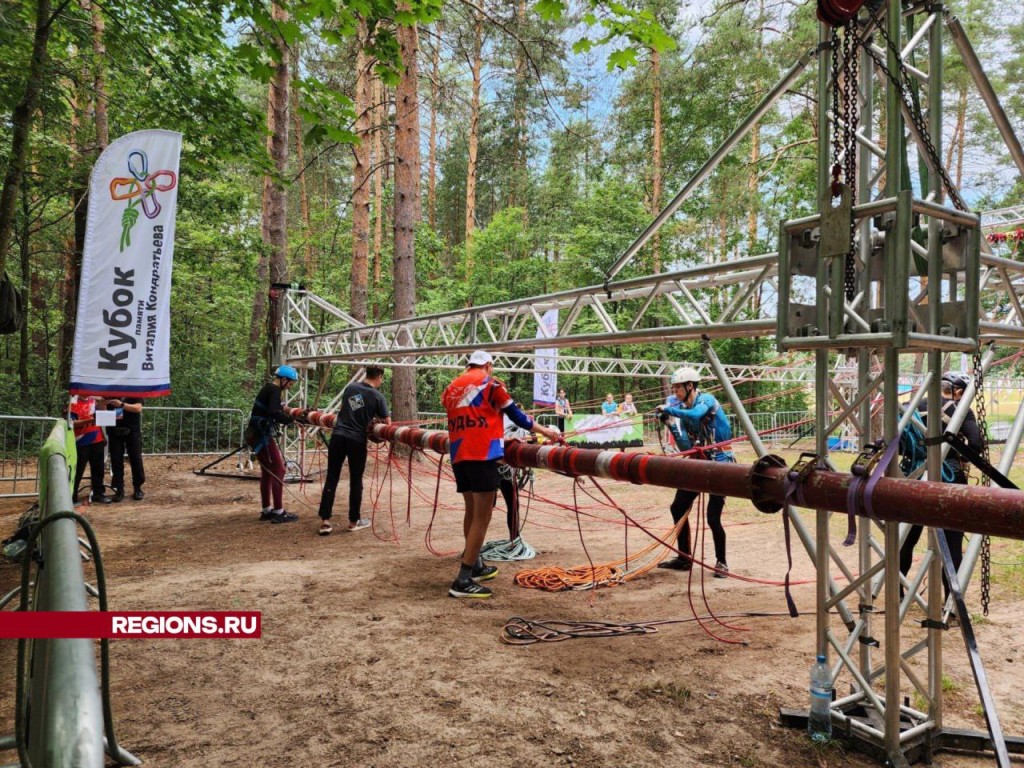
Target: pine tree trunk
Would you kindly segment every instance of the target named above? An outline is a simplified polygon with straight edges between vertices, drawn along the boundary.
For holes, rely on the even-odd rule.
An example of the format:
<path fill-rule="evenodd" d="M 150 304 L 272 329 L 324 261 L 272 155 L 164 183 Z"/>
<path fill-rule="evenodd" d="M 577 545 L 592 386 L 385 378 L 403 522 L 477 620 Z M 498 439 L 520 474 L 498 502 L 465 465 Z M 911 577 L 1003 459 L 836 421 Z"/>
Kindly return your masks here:
<path fill-rule="evenodd" d="M 482 14 L 478 10 L 475 14 L 474 31 L 474 50 L 471 65 L 472 87 L 470 119 L 468 141 L 468 154 L 466 188 L 465 242 L 466 256 L 466 283 L 471 284 L 473 269 L 472 246 L 472 237 L 475 226 L 478 135 L 479 130 L 483 23 Z"/>
<path fill-rule="evenodd" d="M 300 195 L 300 206 L 303 225 L 303 236 L 305 240 L 303 270 L 306 281 L 311 281 L 317 268 L 312 239 L 312 233 L 303 141 L 303 130 L 301 117 L 298 108 L 298 91 L 293 89 L 291 104 L 298 170 L 298 176 Z"/>
<path fill-rule="evenodd" d="M 80 167 L 75 175 L 71 196 L 73 234 L 68 244 L 65 266 L 65 279 L 63 288 L 66 292 L 63 308 L 64 312 L 61 334 L 58 381 L 64 384 L 69 384 L 81 275 L 88 210 L 87 200 L 88 194 L 87 190 L 89 169 Z M 83 143 L 84 137 L 82 116 L 88 99 L 76 91 L 71 96 L 70 144 L 73 149 L 76 165 L 84 165 L 87 150 Z"/>
<path fill-rule="evenodd" d="M 417 31 L 415 26 L 399 27 L 397 34 L 401 49 L 402 63 L 402 75 L 396 90 L 394 253 L 393 262 L 395 319 L 413 317 L 416 309 L 415 233 L 421 217 L 420 198 L 420 164 L 419 147 L 420 127 L 418 102 Z M 393 410 L 396 421 L 413 421 L 417 415 L 416 370 L 409 365 L 394 368 L 392 383 Z M 399 344 L 409 344 L 411 339 L 399 339 Z"/>
<path fill-rule="evenodd" d="M 508 207 L 526 206 L 527 152 L 527 71 L 528 62 L 521 42 L 517 42 L 515 47 L 514 68 L 513 114 L 515 146 Z M 524 40 L 526 36 L 526 0 L 519 0 L 516 23 L 519 40 Z"/>
<path fill-rule="evenodd" d="M 109 125 L 107 105 L 108 99 L 105 86 L 106 80 L 106 62 L 107 56 L 104 39 L 105 31 L 105 23 L 101 9 L 97 3 L 86 0 L 83 5 L 90 13 L 92 25 L 92 43 L 94 58 L 93 87 L 94 114 L 97 148 L 97 153 L 101 153 L 109 144 Z"/>
<path fill-rule="evenodd" d="M 662 176 L 662 111 L 661 70 L 660 53 L 655 49 L 651 50 L 652 57 L 651 61 L 653 121 L 652 152 L 652 181 L 651 212 L 653 216 L 657 216 L 661 208 Z M 653 237 L 652 248 L 652 259 L 653 273 L 661 272 L 660 232 L 656 232 Z"/>
<path fill-rule="evenodd" d="M 383 181 L 386 170 L 383 154 L 383 146 L 387 139 L 385 95 L 385 88 L 379 78 L 374 77 L 373 86 L 373 99 L 374 103 L 373 118 L 374 129 L 373 136 L 374 190 L 374 220 L 373 275 L 373 320 L 377 322 L 381 318 L 379 296 L 381 277 L 381 269 L 383 238 L 384 206 Z"/>
<path fill-rule="evenodd" d="M 965 85 L 960 90 L 957 108 L 957 131 L 958 139 L 954 140 L 958 147 L 958 154 L 956 170 L 955 182 L 957 189 L 961 188 L 963 169 L 963 165 L 965 150 L 965 128 L 967 108 L 967 90 Z"/>
<path fill-rule="evenodd" d="M 19 360 L 18 364 L 21 394 L 21 399 L 24 405 L 29 405 L 33 400 L 29 377 L 29 316 L 34 308 L 34 302 L 26 302 L 25 313 L 20 331 L 19 348 Z M 32 282 L 30 240 L 30 209 L 28 197 L 24 187 L 20 192 L 22 207 L 22 222 L 19 247 L 21 267 L 21 281 L 24 288 L 27 292 Z"/>
<path fill-rule="evenodd" d="M 428 218 L 431 229 L 436 230 L 436 181 L 437 117 L 440 97 L 439 90 L 439 72 L 442 25 L 439 20 L 435 26 L 435 38 L 432 55 L 431 92 L 430 124 L 428 146 Z"/>
<path fill-rule="evenodd" d="M 275 365 L 280 361 L 275 357 L 282 351 L 276 348 L 276 333 L 280 328 L 283 303 L 276 303 L 274 312 L 267 314 L 268 271 L 270 283 L 284 283 L 287 278 L 287 244 L 286 211 L 287 198 L 284 182 L 288 156 L 289 68 L 289 56 L 287 47 L 281 39 L 277 43 L 281 57 L 277 63 L 268 91 L 267 122 L 268 131 L 267 148 L 275 174 L 263 176 L 263 204 L 261 234 L 264 247 L 257 269 L 257 281 L 250 332 L 249 370 L 257 370 L 261 329 L 266 316 L 268 330 L 269 366 Z M 275 2 L 272 8 L 272 18 L 278 21 L 287 20 L 287 13 Z"/>
<path fill-rule="evenodd" d="M 367 321 L 367 293 L 369 250 L 370 206 L 370 165 L 371 159 L 369 110 L 371 105 L 370 61 L 364 50 L 367 34 L 365 24 L 361 23 L 357 41 L 359 48 L 356 64 L 355 109 L 356 115 L 355 130 L 360 142 L 354 148 L 353 192 L 352 205 L 352 257 L 350 287 L 350 314 L 362 323 Z"/>
<path fill-rule="evenodd" d="M 35 29 L 32 54 L 24 92 L 11 117 L 11 146 L 0 196 L 0 275 L 2 275 L 6 264 L 6 257 L 13 233 L 16 200 L 21 188 L 32 120 L 44 82 L 48 40 L 52 23 L 50 0 L 37 0 Z M 67 5 L 65 0 L 57 11 Z"/>
<path fill-rule="evenodd" d="M 750 169 L 748 183 L 749 202 L 748 219 L 748 253 L 752 255 L 756 252 L 758 228 L 758 202 L 759 178 L 758 165 L 760 158 L 760 124 L 755 124 L 751 131 L 751 142 Z"/>

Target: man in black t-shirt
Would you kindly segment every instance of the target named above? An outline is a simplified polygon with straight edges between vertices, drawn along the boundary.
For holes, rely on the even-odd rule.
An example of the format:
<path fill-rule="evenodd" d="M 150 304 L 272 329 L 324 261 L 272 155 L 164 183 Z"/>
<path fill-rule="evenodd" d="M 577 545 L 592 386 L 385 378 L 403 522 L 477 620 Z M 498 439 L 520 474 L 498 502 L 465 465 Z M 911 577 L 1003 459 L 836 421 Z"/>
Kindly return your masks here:
<path fill-rule="evenodd" d="M 122 414 L 118 416 L 115 426 L 106 428 L 110 453 L 112 502 L 121 502 L 124 497 L 124 456 L 127 451 L 131 470 L 134 500 L 141 500 L 145 496 L 142 489 L 145 479 L 142 451 L 141 424 L 142 401 L 138 398 L 126 397 L 121 400 L 107 400 L 107 409 L 122 409 Z"/>
<path fill-rule="evenodd" d="M 362 478 L 366 467 L 368 431 L 374 419 L 380 419 L 389 424 L 391 420 L 387 404 L 379 389 L 383 382 L 384 368 L 370 365 L 366 368 L 364 381 L 349 383 L 342 395 L 342 402 L 331 437 L 328 450 L 328 465 L 319 510 L 321 521 L 319 535 L 329 535 L 332 530 L 331 519 L 338 480 L 345 460 L 349 460 L 350 482 L 348 531 L 355 531 L 369 528 L 369 520 L 363 520 L 360 515 L 363 487 Z"/>

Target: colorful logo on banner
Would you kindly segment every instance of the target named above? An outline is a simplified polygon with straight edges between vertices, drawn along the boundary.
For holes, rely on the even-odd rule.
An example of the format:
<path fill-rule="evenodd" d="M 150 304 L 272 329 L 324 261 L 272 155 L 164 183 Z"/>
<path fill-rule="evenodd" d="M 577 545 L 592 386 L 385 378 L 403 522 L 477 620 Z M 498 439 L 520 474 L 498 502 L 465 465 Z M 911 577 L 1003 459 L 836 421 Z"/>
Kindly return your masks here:
<path fill-rule="evenodd" d="M 99 156 L 90 175 L 88 208 L 69 389 L 71 394 L 107 397 L 157 397 L 170 394 L 170 313 L 172 270 L 182 136 L 176 132 L 154 129 L 129 133 L 111 142 Z"/>
<path fill-rule="evenodd" d="M 156 192 L 167 192 L 174 189 L 177 181 L 176 174 L 169 170 L 159 170 L 150 174 L 148 156 L 144 151 L 134 150 L 128 154 L 127 166 L 132 178 L 117 177 L 110 181 L 110 197 L 115 201 L 127 200 L 128 204 L 121 217 L 122 231 L 120 243 L 120 251 L 131 245 L 131 231 L 138 219 L 140 209 L 147 218 L 155 219 L 162 209 Z"/>
<path fill-rule="evenodd" d="M 567 422 L 567 429 L 572 436 L 567 439 L 568 443 L 575 447 L 596 448 L 601 449 L 631 447 L 639 447 L 644 444 L 643 425 L 641 420 L 635 416 L 616 414 L 574 414 Z"/>

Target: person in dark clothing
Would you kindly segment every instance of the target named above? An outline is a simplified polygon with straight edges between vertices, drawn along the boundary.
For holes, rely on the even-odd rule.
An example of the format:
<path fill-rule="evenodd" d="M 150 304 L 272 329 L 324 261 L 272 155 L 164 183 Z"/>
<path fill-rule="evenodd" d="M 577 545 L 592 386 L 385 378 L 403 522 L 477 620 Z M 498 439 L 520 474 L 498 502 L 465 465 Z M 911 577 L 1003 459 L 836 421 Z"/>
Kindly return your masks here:
<path fill-rule="evenodd" d="M 320 525 L 319 534 L 325 536 L 332 532 L 331 518 L 338 482 L 345 459 L 349 460 L 350 485 L 349 492 L 348 531 L 357 531 L 369 527 L 370 521 L 361 519 L 361 505 L 363 490 L 363 476 L 366 464 L 368 432 L 375 419 L 383 420 L 387 425 L 391 422 L 387 404 L 379 389 L 383 381 L 384 369 L 378 366 L 367 366 L 364 381 L 350 383 L 343 391 L 341 409 L 338 414 L 328 447 L 328 466 L 319 508 Z"/>
<path fill-rule="evenodd" d="M 946 429 L 970 382 L 966 375 L 958 372 L 948 372 L 942 376 L 942 400 L 941 411 L 943 428 Z M 967 485 L 967 469 L 958 455 L 951 451 L 943 462 L 942 471 L 942 482 Z M 904 576 L 909 573 L 913 560 L 913 551 L 922 534 L 922 525 L 912 525 L 900 550 L 900 571 Z M 980 453 L 984 447 L 982 436 L 973 410 L 969 410 L 958 432 L 959 436 L 965 439 L 969 446 Z M 954 567 L 958 572 L 963 558 L 964 532 L 946 529 L 937 529 L 945 538 L 950 550 Z M 943 582 L 947 596 L 949 587 L 943 570 Z M 921 411 L 927 412 L 927 401 L 923 401 L 919 407 Z M 901 583 L 900 589 L 901 599 L 904 591 Z"/>
<path fill-rule="evenodd" d="M 73 503 L 79 503 L 79 486 L 87 464 L 90 470 L 92 492 L 91 499 L 92 503 L 108 504 L 112 500 L 106 495 L 103 476 L 104 470 L 104 455 L 105 441 L 103 429 L 96 425 L 96 410 L 103 407 L 103 401 L 92 397 L 76 396 L 71 397 L 68 413 L 68 418 L 75 434 L 77 457 L 77 464 L 73 487 Z"/>
<path fill-rule="evenodd" d="M 293 522 L 298 519 L 297 515 L 285 511 L 283 507 L 283 483 L 286 470 L 283 456 L 275 441 L 276 426 L 289 423 L 293 420 L 282 411 L 282 395 L 298 378 L 297 370 L 287 365 L 281 365 L 275 371 L 274 380 L 263 387 L 255 399 L 246 433 L 246 441 L 256 456 L 261 468 L 260 491 L 263 508 L 260 514 L 260 520 L 275 523 Z"/>
<path fill-rule="evenodd" d="M 519 492 L 528 479 L 513 468 L 503 462 L 499 462 L 499 490 L 506 506 L 506 516 L 510 542 L 514 542 L 519 538 L 522 524 L 519 514 L 520 507 L 519 500 Z M 530 443 L 535 441 L 530 431 L 523 429 L 514 423 L 508 416 L 504 416 L 505 438 L 506 443 L 513 440 L 519 440 Z M 517 402 L 516 406 L 522 410 L 522 404 Z M 564 390 L 560 390 L 560 394 L 564 394 Z M 528 472 L 533 470 L 522 470 Z"/>
<path fill-rule="evenodd" d="M 124 457 L 127 450 L 131 470 L 134 500 L 143 500 L 144 494 L 142 489 L 145 479 L 142 451 L 141 423 L 142 401 L 138 398 L 125 398 L 121 400 L 115 399 L 106 401 L 108 408 L 119 412 L 116 426 L 107 428 L 112 476 L 111 485 L 113 493 L 111 501 L 116 503 L 124 500 Z"/>

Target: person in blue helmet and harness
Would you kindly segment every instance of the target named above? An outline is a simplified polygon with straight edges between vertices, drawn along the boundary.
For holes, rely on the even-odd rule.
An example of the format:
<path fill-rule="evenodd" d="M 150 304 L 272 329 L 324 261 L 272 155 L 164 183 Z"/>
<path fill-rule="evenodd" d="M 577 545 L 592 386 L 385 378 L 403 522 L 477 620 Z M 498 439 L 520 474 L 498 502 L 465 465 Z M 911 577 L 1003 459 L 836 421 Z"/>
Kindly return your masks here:
<path fill-rule="evenodd" d="M 735 458 L 729 447 L 718 445 L 732 440 L 732 430 L 726 415 L 715 397 L 699 391 L 700 375 L 694 368 L 684 367 L 673 372 L 670 382 L 673 394 L 680 401 L 674 406 L 659 405 L 656 410 L 661 421 L 669 428 L 678 447 L 683 451 L 705 447 L 693 457 L 714 461 L 735 463 Z M 726 578 L 728 574 L 726 554 L 726 535 L 721 520 L 725 502 L 724 496 L 710 495 L 707 508 L 707 520 L 712 532 L 716 561 L 714 572 L 715 578 Z M 660 563 L 657 567 L 675 570 L 688 570 L 692 567 L 691 528 L 688 518 L 679 533 L 677 545 L 680 555 Z M 695 492 L 678 490 L 671 506 L 672 519 L 677 523 L 684 517 L 699 494 Z M 674 422 L 674 418 L 679 420 L 678 427 Z"/>
<path fill-rule="evenodd" d="M 948 371 L 941 377 L 941 409 L 942 431 L 948 431 L 951 420 L 972 379 L 962 372 Z M 968 485 L 967 466 L 956 452 L 950 451 L 942 465 L 941 482 L 963 485 Z M 957 433 L 977 453 L 984 451 L 984 439 L 973 410 L 969 409 Z M 900 571 L 905 576 L 909 573 L 913 560 L 914 549 L 924 531 L 921 525 L 911 525 L 900 551 Z M 948 529 L 941 529 L 949 548 L 954 568 L 958 572 L 963 559 L 964 532 Z M 927 400 L 923 400 L 918 409 L 923 412 L 922 419 L 927 425 Z M 944 569 L 942 575 L 944 595 L 948 596 L 949 587 Z M 901 582 L 900 595 L 903 599 L 904 589 Z"/>
<path fill-rule="evenodd" d="M 282 365 L 275 370 L 274 379 L 262 388 L 255 399 L 245 435 L 246 442 L 256 455 L 261 470 L 260 487 L 262 506 L 260 520 L 275 523 L 293 522 L 298 519 L 297 515 L 285 511 L 283 507 L 283 482 L 286 471 L 283 456 L 274 439 L 279 425 L 291 423 L 292 419 L 282 411 L 282 397 L 289 387 L 298 380 L 298 373 L 292 366 Z"/>

